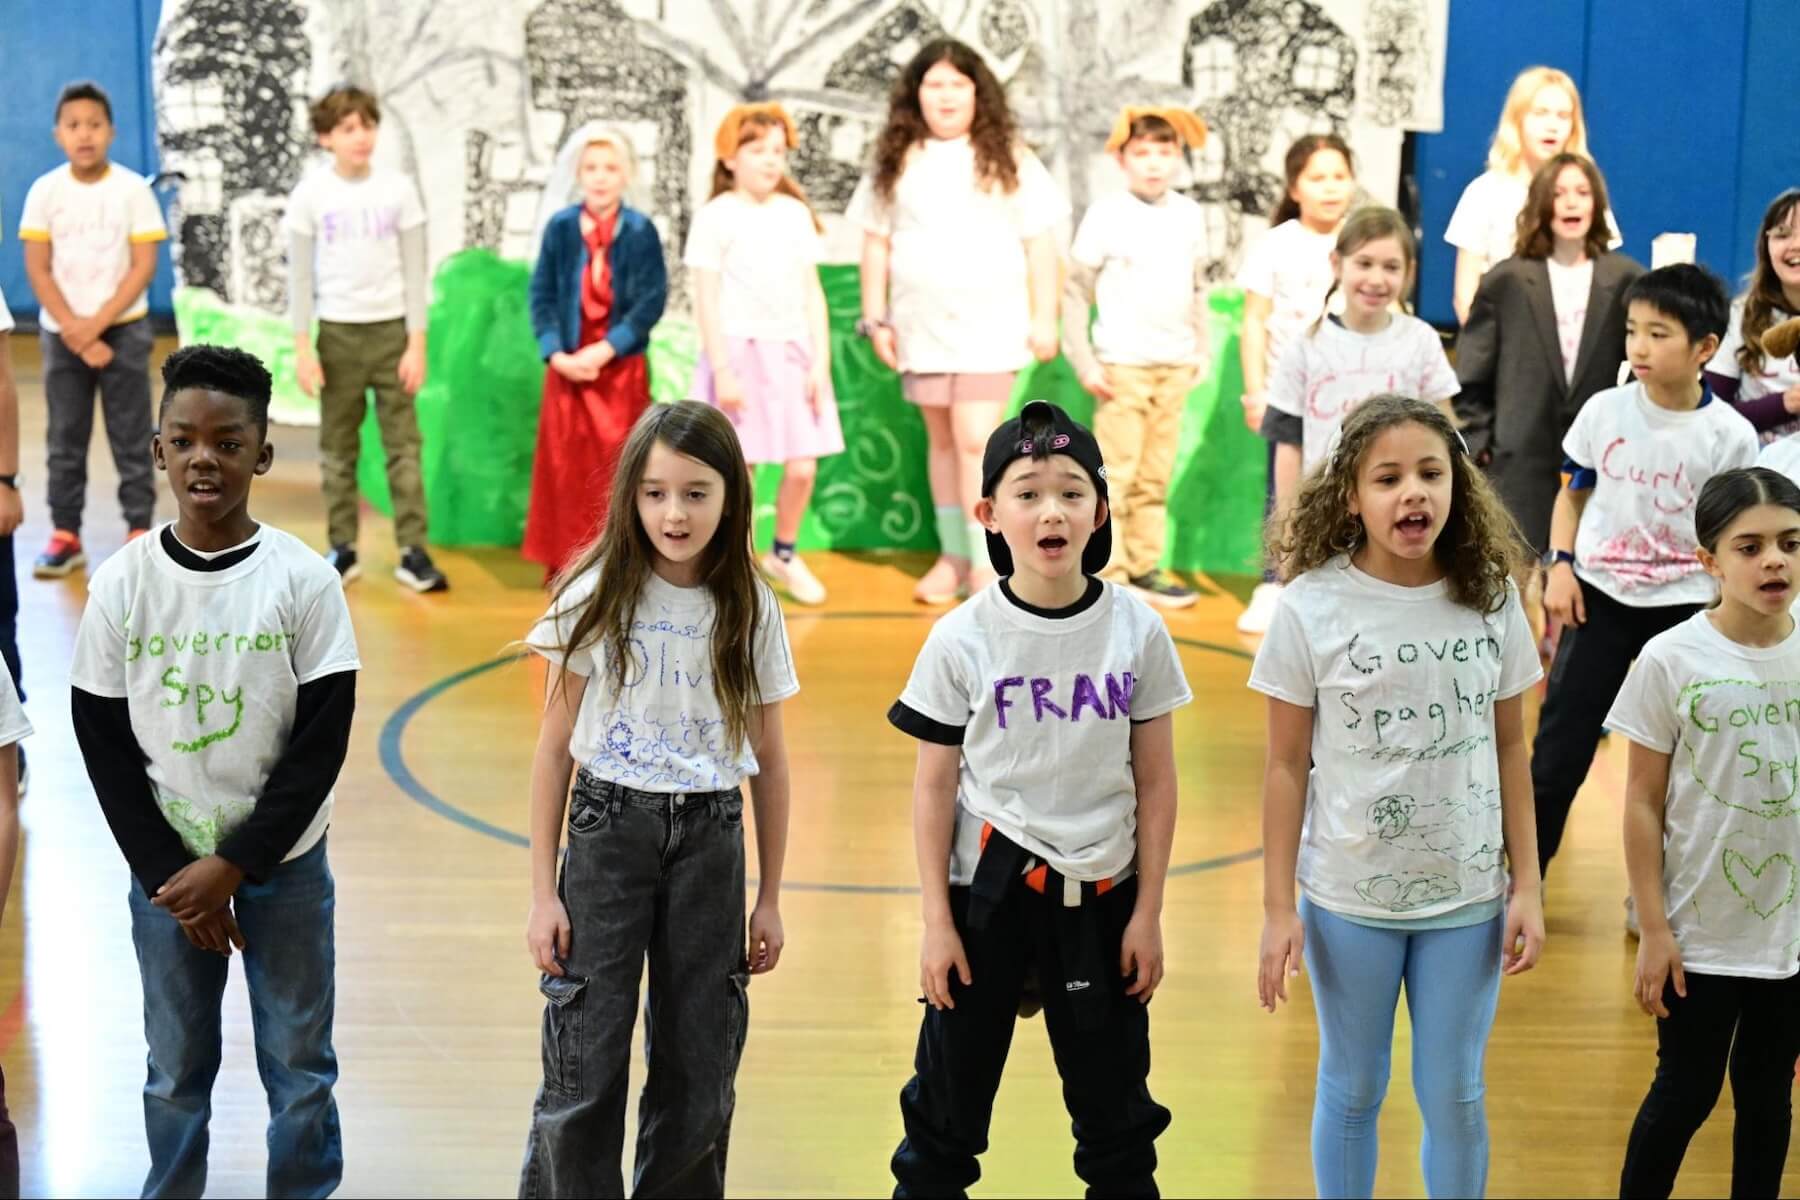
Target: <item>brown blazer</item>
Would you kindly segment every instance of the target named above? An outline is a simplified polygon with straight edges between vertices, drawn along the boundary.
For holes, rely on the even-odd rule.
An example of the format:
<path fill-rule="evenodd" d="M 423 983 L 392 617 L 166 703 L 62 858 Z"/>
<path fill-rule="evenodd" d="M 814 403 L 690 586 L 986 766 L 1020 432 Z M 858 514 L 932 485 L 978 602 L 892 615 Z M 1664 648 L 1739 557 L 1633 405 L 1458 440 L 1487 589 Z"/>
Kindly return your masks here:
<path fill-rule="evenodd" d="M 1547 546 L 1551 513 L 1560 484 L 1563 438 L 1581 408 L 1592 395 L 1614 386 L 1624 357 L 1625 317 L 1624 293 L 1645 268 L 1624 254 L 1610 252 L 1596 259 L 1583 334 L 1572 376 L 1565 375 L 1546 261 L 1513 257 L 1496 264 L 1482 279 L 1456 343 L 1456 368 L 1462 390 L 1453 403 L 1472 454 L 1482 463 L 1533 547 L 1541 553 Z"/>

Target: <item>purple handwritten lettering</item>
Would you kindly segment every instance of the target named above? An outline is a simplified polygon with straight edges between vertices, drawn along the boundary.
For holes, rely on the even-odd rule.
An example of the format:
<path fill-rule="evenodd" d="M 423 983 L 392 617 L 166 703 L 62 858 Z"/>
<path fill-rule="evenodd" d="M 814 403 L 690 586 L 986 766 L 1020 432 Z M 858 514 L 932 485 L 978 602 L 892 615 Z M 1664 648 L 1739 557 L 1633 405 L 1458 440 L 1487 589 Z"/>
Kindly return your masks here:
<path fill-rule="evenodd" d="M 1031 688 L 1035 720 L 1041 723 L 1046 710 L 1059 719 L 1068 719 L 1068 714 L 1048 697 L 1054 685 L 1052 680 L 1039 677 L 1031 679 Z"/>
<path fill-rule="evenodd" d="M 1006 688 L 1025 686 L 1025 678 L 1016 676 L 1000 679 L 994 683 L 994 704 L 999 727 L 1003 729 L 1007 728 L 1006 710 L 1013 705 L 1005 696 Z"/>

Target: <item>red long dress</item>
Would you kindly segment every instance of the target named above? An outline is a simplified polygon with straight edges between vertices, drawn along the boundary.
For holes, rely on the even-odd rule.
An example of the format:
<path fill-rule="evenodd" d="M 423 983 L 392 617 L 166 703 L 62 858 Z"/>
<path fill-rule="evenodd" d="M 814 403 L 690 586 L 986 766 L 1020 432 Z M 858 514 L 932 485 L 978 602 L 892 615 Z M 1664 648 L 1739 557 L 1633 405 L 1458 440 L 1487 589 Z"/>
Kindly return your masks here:
<path fill-rule="evenodd" d="M 650 404 L 649 378 L 645 354 L 637 353 L 610 360 L 593 382 L 572 382 L 551 368 L 546 370 L 526 527 L 521 552 L 526 559 L 543 564 L 551 572 L 559 571 L 598 531 L 608 507 L 617 458 L 634 423 Z M 583 270 L 580 338 L 584 347 L 605 337 L 614 300 L 606 254 L 617 227 L 618 209 L 583 233 L 591 264 Z"/>

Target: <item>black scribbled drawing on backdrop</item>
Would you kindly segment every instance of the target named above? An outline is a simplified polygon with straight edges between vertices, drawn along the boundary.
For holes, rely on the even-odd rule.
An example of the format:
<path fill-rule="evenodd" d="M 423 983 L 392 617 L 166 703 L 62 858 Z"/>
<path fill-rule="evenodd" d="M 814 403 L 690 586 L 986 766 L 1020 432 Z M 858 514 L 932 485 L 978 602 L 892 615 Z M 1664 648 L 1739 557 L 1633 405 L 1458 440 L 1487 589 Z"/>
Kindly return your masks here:
<path fill-rule="evenodd" d="M 675 56 L 647 44 L 639 37 L 637 24 L 612 0 L 546 0 L 526 18 L 526 63 L 533 108 L 563 114 L 563 138 L 587 121 L 655 124 L 655 152 L 640 164 L 640 183 L 649 166 L 649 214 L 659 219 L 669 274 L 672 304 L 685 295 L 685 271 L 680 262 L 693 212 L 689 169 L 693 152 L 688 71 Z"/>
<path fill-rule="evenodd" d="M 1350 37 L 1317 5 L 1301 0 L 1218 0 L 1190 19 L 1182 56 L 1182 83 L 1191 90 L 1195 109 L 1207 122 L 1211 170 L 1198 169 L 1190 195 L 1204 205 L 1218 205 L 1243 216 L 1267 216 L 1285 189 L 1278 161 L 1292 140 L 1308 132 L 1346 133 L 1355 106 L 1357 50 Z M 1233 261 L 1244 237 L 1240 222 L 1225 222 L 1227 245 L 1214 247 L 1217 258 L 1208 275 L 1222 279 L 1226 261 Z"/>
<path fill-rule="evenodd" d="M 1416 117 L 1419 87 L 1430 78 L 1429 24 L 1422 0 L 1369 0 L 1363 37 L 1369 58 L 1366 104 L 1369 117 L 1381 125 L 1402 125 Z"/>
<path fill-rule="evenodd" d="M 225 299 L 278 311 L 285 302 L 284 255 L 277 225 L 284 198 L 298 180 L 305 147 L 304 86 L 311 59 L 302 6 L 285 0 L 190 0 L 161 28 L 152 51 L 159 148 L 164 169 L 185 174 L 175 209 L 173 256 L 181 283 L 211 289 Z"/>

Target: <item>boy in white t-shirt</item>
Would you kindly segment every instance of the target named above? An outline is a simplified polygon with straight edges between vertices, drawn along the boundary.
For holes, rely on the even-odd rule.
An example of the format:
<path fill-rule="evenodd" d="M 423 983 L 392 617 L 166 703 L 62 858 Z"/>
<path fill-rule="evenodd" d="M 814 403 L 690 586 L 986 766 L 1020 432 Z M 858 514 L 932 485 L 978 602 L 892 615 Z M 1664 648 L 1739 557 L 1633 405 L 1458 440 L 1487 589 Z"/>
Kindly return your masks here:
<path fill-rule="evenodd" d="M 1563 626 L 1533 747 L 1531 763 L 1541 864 L 1545 869 L 1559 846 L 1570 807 L 1591 766 L 1604 720 L 1635 658 L 1651 638 L 1685 620 L 1713 598 L 1714 589 L 1696 554 L 1695 500 L 1708 479 L 1726 470 L 1754 465 L 1758 442 L 1750 423 L 1725 403 L 1717 403 L 1699 375 L 1725 332 L 1729 304 L 1723 285 L 1701 266 L 1676 264 L 1641 275 L 1627 290 L 1626 352 L 1637 381 L 1595 394 L 1580 411 L 1563 442 L 1565 482 L 1554 503 L 1544 609 Z"/>
<path fill-rule="evenodd" d="M 1121 114 L 1106 145 L 1124 173 L 1127 190 L 1102 198 L 1087 209 L 1073 243 L 1063 301 L 1063 346 L 1084 387 L 1095 397 L 1094 433 L 1110 471 L 1111 518 L 1119 534 L 1104 577 L 1133 589 L 1154 605 L 1185 609 L 1198 595 L 1161 567 L 1166 535 L 1166 501 L 1188 394 L 1205 371 L 1209 346 L 1203 270 L 1206 248 L 1205 217 L 1198 203 L 1170 188 L 1187 146 L 1198 147 L 1205 139 L 1205 125 L 1189 110 L 1129 108 Z M 1097 300 L 1098 312 L 1090 345 L 1089 315 Z"/>
<path fill-rule="evenodd" d="M 1171 638 L 1158 614 L 1130 592 L 1094 577 L 1109 561 L 1108 482 L 1096 440 L 1056 406 L 1033 401 L 991 435 L 983 457 L 980 514 L 999 581 L 936 622 L 889 720 L 920 741 L 914 815 L 926 923 L 920 962 L 925 1011 L 912 1078 L 900 1096 L 906 1137 L 891 1160 L 899 1195 L 960 1195 L 975 1181 L 1016 1017 L 1041 1002 L 1074 1125 L 1076 1170 L 1094 1195 L 1154 1195 L 1155 1142 L 1170 1114 L 1149 1096 L 1148 1002 L 1163 976 L 1160 912 L 1177 804 L 1171 712 L 1191 699 Z"/>
<path fill-rule="evenodd" d="M 71 667 L 73 723 L 96 797 L 131 871 L 132 935 L 141 970 L 149 1069 L 143 1100 L 151 1164 L 144 1195 L 200 1195 L 204 1191 L 210 1094 L 221 1058 L 220 1005 L 233 947 L 243 950 L 258 1064 L 270 1101 L 268 1194 L 328 1196 L 342 1178 L 342 1153 L 335 1102 L 333 881 L 326 859 L 325 834 L 351 728 L 358 654 L 343 590 L 331 567 L 301 541 L 248 516 L 248 490 L 273 460 L 266 437 L 271 381 L 260 361 L 238 350 L 196 344 L 168 358 L 155 461 L 169 476 L 180 516 L 108 560 L 92 577 Z"/>
<path fill-rule="evenodd" d="M 373 391 L 393 506 L 398 559 L 394 577 L 417 592 L 441 592 L 449 582 L 429 557 L 419 431 L 413 399 L 425 380 L 427 311 L 425 214 L 412 182 L 399 173 L 370 166 L 381 116 L 375 97 L 356 87 L 339 87 L 311 106 L 310 118 L 320 146 L 330 152 L 333 164 L 310 171 L 290 194 L 284 225 L 289 234 L 290 306 L 300 387 L 320 399 L 320 450 L 330 549 L 327 557 L 346 585 L 361 575 L 356 546 L 359 522 L 357 467 L 368 392 Z M 312 324 L 318 316 L 318 348 L 314 354 Z"/>
<path fill-rule="evenodd" d="M 56 108 L 55 138 L 70 162 L 36 179 L 27 195 L 19 229 L 28 277 L 40 306 L 40 336 L 47 407 L 47 489 L 54 534 L 33 567 L 36 578 L 64 577 L 87 562 L 80 536 L 96 387 L 99 392 L 129 538 L 140 536 L 152 521 L 155 497 L 150 460 L 151 406 L 148 367 L 154 337 L 147 319 L 146 291 L 156 269 L 156 244 L 167 237 L 161 212 L 143 176 L 107 159 L 114 132 L 110 100 L 96 84 L 83 82 L 64 87 Z"/>

